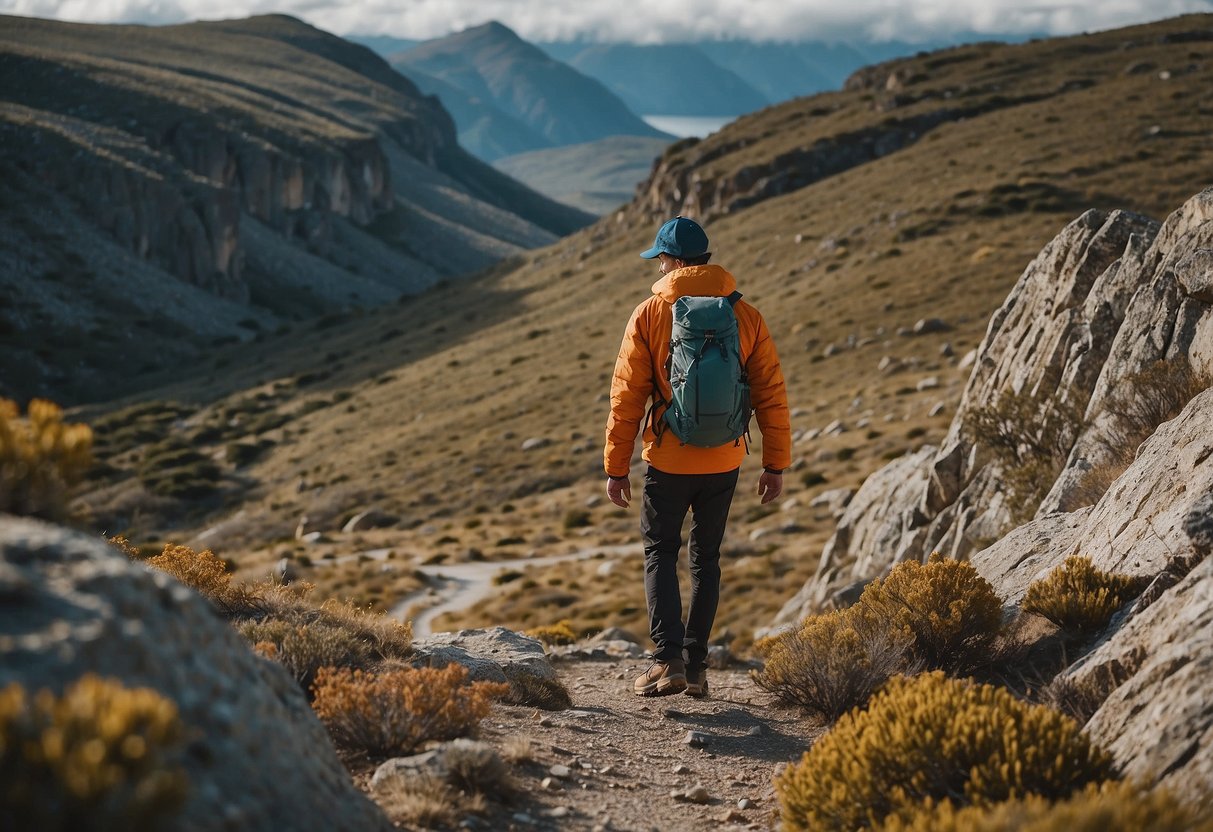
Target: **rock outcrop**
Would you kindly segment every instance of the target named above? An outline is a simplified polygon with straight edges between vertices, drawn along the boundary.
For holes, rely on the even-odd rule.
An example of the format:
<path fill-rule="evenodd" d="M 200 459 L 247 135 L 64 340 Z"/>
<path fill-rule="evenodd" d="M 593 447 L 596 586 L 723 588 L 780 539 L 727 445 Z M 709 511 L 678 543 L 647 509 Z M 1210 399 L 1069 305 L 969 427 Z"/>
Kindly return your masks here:
<path fill-rule="evenodd" d="M 1084 473 L 1102 463 L 1124 433 L 1121 414 L 1107 407 L 1116 390 L 1128 389 L 1160 359 L 1176 370 L 1207 378 L 1213 370 L 1213 306 L 1202 299 L 1204 251 L 1213 247 L 1213 189 L 1195 196 L 1162 224 L 1128 212 L 1087 212 L 1064 229 L 1028 267 L 1000 309 L 993 316 L 946 440 L 934 454 L 911 464 L 899 459 L 870 479 L 850 507 L 825 550 L 816 576 L 780 613 L 775 626 L 785 626 L 826 604 L 837 591 L 880 575 L 894 563 L 940 551 L 952 557 L 969 557 L 1011 533 L 1016 519 L 1005 466 L 989 447 L 974 439 L 973 414 L 1016 395 L 1041 404 L 1042 411 L 1025 430 L 1050 431 L 1070 437 L 1054 460 L 1042 460 L 1057 475 L 1043 499 L 1016 508 L 1048 525 L 1022 527 L 999 546 L 1021 545 L 1070 533 L 1087 548 L 1138 545 L 1146 533 L 1125 534 L 1123 526 L 1101 526 L 1112 540 L 1083 538 L 1076 515 L 1055 515 L 1058 510 L 1076 511 L 1100 496 L 1090 494 Z M 1161 566 L 1163 559 L 1153 550 L 1139 563 L 1139 575 Z M 1122 478 L 1112 489 L 1128 499 L 1138 490 Z M 1128 517 L 1139 531 L 1148 516 L 1136 505 Z M 1021 583 L 1025 567 L 1012 568 Z M 915 477 L 922 485 L 905 487 Z M 1096 515 L 1102 523 L 1109 508 Z"/>
<path fill-rule="evenodd" d="M 58 692 L 87 672 L 114 679 L 129 687 L 149 687 L 176 703 L 190 740 L 181 762 L 190 783 L 187 801 L 173 828 L 188 830 L 272 830 L 391 829 L 378 808 L 356 789 L 297 684 L 279 665 L 256 656 L 236 632 L 201 597 L 164 574 L 128 561 L 121 553 L 97 539 L 38 522 L 0 516 L 0 688 L 18 682 L 28 690 L 50 689 Z"/>

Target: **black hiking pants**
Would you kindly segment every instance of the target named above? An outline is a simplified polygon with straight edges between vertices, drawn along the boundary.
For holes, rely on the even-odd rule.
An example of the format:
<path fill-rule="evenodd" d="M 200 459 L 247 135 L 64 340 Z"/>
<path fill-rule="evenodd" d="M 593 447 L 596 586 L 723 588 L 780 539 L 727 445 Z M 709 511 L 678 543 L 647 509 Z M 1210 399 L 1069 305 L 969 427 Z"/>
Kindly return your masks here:
<path fill-rule="evenodd" d="M 655 657 L 662 660 L 685 659 L 689 667 L 699 667 L 706 663 L 708 641 L 718 605 L 720 588 L 720 549 L 739 470 L 716 474 L 669 474 L 650 467 L 645 474 L 641 518 L 645 555 L 645 584 L 651 637 L 656 647 Z M 691 596 L 685 627 L 682 618 L 682 607 L 677 571 L 678 558 L 682 543 L 682 527 L 689 509 L 692 514 L 689 549 Z"/>

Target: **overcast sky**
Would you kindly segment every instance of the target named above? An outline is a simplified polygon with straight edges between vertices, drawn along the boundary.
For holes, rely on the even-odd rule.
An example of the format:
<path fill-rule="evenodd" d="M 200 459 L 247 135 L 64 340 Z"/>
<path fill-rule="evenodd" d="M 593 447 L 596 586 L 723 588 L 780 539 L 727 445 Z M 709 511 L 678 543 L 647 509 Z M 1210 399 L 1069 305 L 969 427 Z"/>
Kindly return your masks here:
<path fill-rule="evenodd" d="M 85 22 L 173 23 L 201 19 L 234 18 L 273 12 L 289 13 L 337 34 L 378 34 L 419 39 L 437 37 L 491 20 L 501 21 L 531 41 L 582 39 L 605 41 L 654 43 L 733 37 L 761 40 L 831 39 L 915 41 L 946 38 L 957 33 L 1058 35 L 1112 28 L 1192 12 L 1213 12 L 1213 0 L 660 0 L 359 0 L 0 0 L 0 12 Z"/>

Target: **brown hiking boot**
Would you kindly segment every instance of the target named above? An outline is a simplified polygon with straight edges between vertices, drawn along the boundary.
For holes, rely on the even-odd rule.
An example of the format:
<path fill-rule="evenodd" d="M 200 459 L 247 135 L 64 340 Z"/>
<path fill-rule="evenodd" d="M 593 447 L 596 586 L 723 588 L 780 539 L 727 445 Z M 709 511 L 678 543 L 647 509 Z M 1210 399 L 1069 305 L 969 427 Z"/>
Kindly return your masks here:
<path fill-rule="evenodd" d="M 706 671 L 706 667 L 700 667 L 687 670 L 687 682 L 685 693 L 689 696 L 696 698 L 706 698 L 708 695 L 708 684 Z"/>
<path fill-rule="evenodd" d="M 653 696 L 664 696 L 683 692 L 687 687 L 687 682 L 684 662 L 680 660 L 673 660 L 667 661 L 655 659 L 646 671 L 634 681 L 634 691 L 636 695 L 648 697 Z"/>

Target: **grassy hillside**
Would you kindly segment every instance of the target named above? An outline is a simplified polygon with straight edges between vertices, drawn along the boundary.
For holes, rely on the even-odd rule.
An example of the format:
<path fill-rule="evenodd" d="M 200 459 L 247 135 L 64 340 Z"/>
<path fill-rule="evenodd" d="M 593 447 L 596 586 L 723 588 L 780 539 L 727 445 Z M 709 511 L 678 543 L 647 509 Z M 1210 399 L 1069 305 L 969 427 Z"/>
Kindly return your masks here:
<path fill-rule="evenodd" d="M 740 120 L 706 141 L 672 146 L 643 197 L 625 212 L 462 284 L 445 286 L 402 305 L 304 326 L 259 344 L 216 352 L 210 372 L 166 384 L 135 410 L 88 415 L 104 442 L 100 483 L 84 500 L 92 523 L 139 540 L 174 538 L 210 545 L 253 575 L 286 556 L 322 588 L 386 606 L 416 579 L 409 565 L 558 553 L 637 540 L 637 518 L 602 501 L 601 444 L 608 381 L 624 323 L 658 274 L 636 254 L 651 242 L 656 215 L 672 213 L 685 196 L 666 186 L 684 172 L 728 198 L 707 221 L 717 261 L 734 272 L 745 295 L 765 313 L 785 364 L 797 441 L 784 499 L 761 508 L 752 492 L 759 471 L 756 453 L 746 462 L 730 526 L 720 625 L 744 642 L 811 573 L 833 521 L 828 508 L 810 503 L 828 489 L 853 488 L 888 459 L 943 437 L 966 374 L 958 364 L 983 336 L 989 318 L 1026 265 L 1063 225 L 1088 207 L 1123 207 L 1159 216 L 1208 183 L 1213 164 L 1213 17 L 1206 14 L 1096 35 L 1011 46 L 971 46 L 881 66 L 844 91 L 797 100 Z M 625 557 L 611 568 L 596 559 L 503 583 L 500 595 L 453 622 L 525 625 L 571 619 L 578 628 L 618 623 L 645 632 L 639 559 Z M 882 134 L 903 136 L 879 153 L 824 172 L 811 152 Z M 350 534 L 339 531 L 346 518 L 371 506 L 396 518 L 391 528 Z M 388 561 L 324 562 L 377 547 L 393 550 Z M 946 115 L 917 122 L 913 141 L 905 141 L 907 118 L 928 110 Z M 322 531 L 320 543 L 297 542 L 293 534 L 306 514 L 302 531 Z M 786 175 L 782 184 L 761 181 L 774 164 Z M 887 96 L 909 96 L 889 110 Z"/>

